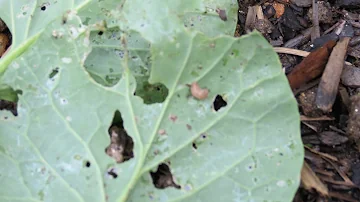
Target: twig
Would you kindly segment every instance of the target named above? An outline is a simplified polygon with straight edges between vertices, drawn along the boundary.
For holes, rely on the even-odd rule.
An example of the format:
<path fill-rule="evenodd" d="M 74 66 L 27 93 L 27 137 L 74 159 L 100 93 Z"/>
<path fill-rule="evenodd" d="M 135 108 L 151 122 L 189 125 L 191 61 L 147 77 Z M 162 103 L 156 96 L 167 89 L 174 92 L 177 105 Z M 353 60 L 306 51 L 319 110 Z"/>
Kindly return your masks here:
<path fill-rule="evenodd" d="M 312 118 L 314 117 L 309 117 L 302 115 L 300 117 L 301 121 L 331 121 L 336 119 L 333 117 L 322 116 L 320 117 L 316 117 Z"/>
<path fill-rule="evenodd" d="M 313 42 L 315 39 L 320 37 L 320 33 L 319 20 L 319 16 L 318 5 L 317 0 L 312 0 L 312 6 L 313 10 L 312 17 L 313 27 L 313 31 L 311 35 L 311 38 Z"/>
<path fill-rule="evenodd" d="M 341 171 L 336 164 L 329 159 L 325 158 L 323 159 L 325 160 L 332 165 L 339 174 L 343 179 L 345 182 L 352 186 L 357 187 L 348 177 L 348 176 Z"/>
<path fill-rule="evenodd" d="M 304 57 L 308 56 L 310 53 L 311 52 L 300 50 L 290 48 L 280 47 L 274 47 L 275 52 L 279 53 L 295 55 L 299 56 Z M 352 65 L 352 63 L 345 61 L 345 64 L 348 65 Z"/>
<path fill-rule="evenodd" d="M 317 151 L 305 145 L 303 146 L 310 151 L 315 154 L 317 154 L 322 157 L 324 158 L 322 159 L 328 159 L 333 161 L 338 162 L 338 159 L 335 157 L 331 155 Z"/>

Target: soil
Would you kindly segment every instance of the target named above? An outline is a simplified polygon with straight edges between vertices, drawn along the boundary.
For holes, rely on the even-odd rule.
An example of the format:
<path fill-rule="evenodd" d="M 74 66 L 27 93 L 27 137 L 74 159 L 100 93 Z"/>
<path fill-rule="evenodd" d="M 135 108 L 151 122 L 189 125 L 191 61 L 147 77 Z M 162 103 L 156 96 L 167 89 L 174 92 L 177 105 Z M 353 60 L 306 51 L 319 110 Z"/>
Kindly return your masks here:
<path fill-rule="evenodd" d="M 340 39 L 335 33 L 336 29 L 343 20 L 352 25 L 354 33 L 347 49 L 345 60 L 353 64 L 346 66 L 339 82 L 335 83 L 336 88 L 333 94 L 336 98 L 328 113 L 318 108 L 317 99 L 321 74 L 311 81 L 302 85 L 300 89 L 293 90 L 299 105 L 300 112 L 303 116 L 302 123 L 302 137 L 305 148 L 305 161 L 309 166 L 314 177 L 320 179 L 318 184 L 304 187 L 306 178 L 302 175 L 302 183 L 296 194 L 294 202 L 323 201 L 360 201 L 360 194 L 359 190 L 360 180 L 360 96 L 356 95 L 360 90 L 360 73 L 360 61 L 360 0 L 317 1 L 313 7 L 312 0 L 265 0 L 261 1 L 239 0 L 239 18 L 235 36 L 240 36 L 254 29 L 259 30 L 274 47 L 284 47 L 306 51 L 312 51 L 323 46 L 327 41 Z M 294 54 L 279 54 L 284 70 L 288 75 L 304 58 Z M 256 8 L 250 6 L 260 6 L 265 19 L 256 19 L 251 8 Z M 313 63 L 323 60 L 327 62 L 329 58 L 317 58 Z M 259 27 L 259 20 L 262 25 L 264 21 L 271 23 Z M 325 192 L 321 191 L 320 187 L 325 187 Z"/>
<path fill-rule="evenodd" d="M 345 59 L 348 63 L 339 83 L 336 83 L 335 100 L 330 111 L 325 112 L 317 107 L 316 99 L 319 88 L 320 75 L 312 81 L 302 85 L 299 89 L 294 90 L 294 94 L 299 104 L 299 109 L 302 116 L 301 133 L 305 151 L 305 162 L 310 168 L 312 176 L 317 177 L 322 185 L 316 184 L 310 186 L 304 186 L 304 176 L 293 202 L 332 201 L 360 201 L 360 109 L 360 98 L 358 94 L 360 90 L 360 44 L 360 0 L 326 0 L 322 1 L 300 0 L 238 0 L 239 4 L 238 23 L 234 36 L 239 37 L 255 29 L 261 32 L 273 47 L 283 47 L 310 52 L 322 46 L 330 40 L 339 40 L 338 36 L 333 34 L 344 20 L 353 27 L 354 31 L 348 46 Z M 105 152 L 119 163 L 133 158 L 133 142 L 122 126 L 121 116 L 118 112 L 114 117 L 113 125 L 108 129 L 111 141 Z M 169 166 L 165 164 L 160 164 L 156 172 L 150 172 L 155 186 L 161 189 L 170 186 L 180 188 L 174 181 Z M 300 54 L 287 54 L 278 52 L 285 73 L 289 74 L 304 58 Z M 0 19 L 0 57 L 5 53 L 4 46 L 7 50 L 11 44 L 11 33 Z M 16 103 L 0 100 L 0 110 L 11 110 L 16 116 Z M 214 102 L 214 107 L 216 111 L 226 104 L 220 94 Z M 218 10 L 219 15 L 222 20 L 227 20 L 223 10 Z M 116 171 L 110 169 L 108 173 L 113 177 L 117 176 Z M 319 191 L 322 186 L 326 187 L 327 191 Z M 259 7 L 263 14 L 254 11 Z"/>

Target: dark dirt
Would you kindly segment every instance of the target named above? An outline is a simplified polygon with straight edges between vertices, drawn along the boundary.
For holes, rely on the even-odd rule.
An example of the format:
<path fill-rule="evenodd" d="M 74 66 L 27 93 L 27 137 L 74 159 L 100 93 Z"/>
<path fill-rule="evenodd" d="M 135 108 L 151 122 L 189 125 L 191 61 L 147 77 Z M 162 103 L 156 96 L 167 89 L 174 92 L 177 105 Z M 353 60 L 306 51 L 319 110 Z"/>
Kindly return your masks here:
<path fill-rule="evenodd" d="M 306 117 L 307 121 L 303 120 L 301 127 L 303 142 L 305 146 L 305 161 L 320 180 L 328 189 L 328 196 L 322 196 L 313 189 L 305 189 L 302 183 L 293 201 L 297 202 L 320 201 L 360 201 L 360 193 L 359 189 L 360 181 L 360 140 L 360 96 L 355 94 L 360 92 L 359 84 L 360 60 L 360 0 L 331 0 L 317 1 L 313 10 L 312 0 L 264 0 L 260 1 L 250 0 L 239 0 L 239 18 L 235 36 L 242 36 L 257 26 L 245 26 L 255 24 L 253 11 L 248 7 L 253 6 L 260 6 L 267 21 L 273 23 L 265 27 L 271 27 L 271 32 L 267 29 L 262 28 L 258 29 L 273 46 L 284 47 L 306 51 L 312 51 L 322 46 L 330 40 L 336 40 L 340 38 L 334 33 L 343 19 L 354 27 L 354 35 L 350 41 L 345 60 L 353 64 L 344 68 L 339 86 L 336 100 L 330 112 L 325 113 L 316 107 L 316 98 L 320 76 L 307 84 L 303 84 L 300 89 L 294 91 L 299 104 L 300 113 Z M 290 73 L 294 67 L 302 61 L 303 57 L 288 54 L 278 53 L 286 74 Z M 282 4 L 284 11 L 282 12 L 278 4 Z M 318 33 L 313 32 L 317 27 Z M 255 19 L 261 21 L 265 19 Z"/>

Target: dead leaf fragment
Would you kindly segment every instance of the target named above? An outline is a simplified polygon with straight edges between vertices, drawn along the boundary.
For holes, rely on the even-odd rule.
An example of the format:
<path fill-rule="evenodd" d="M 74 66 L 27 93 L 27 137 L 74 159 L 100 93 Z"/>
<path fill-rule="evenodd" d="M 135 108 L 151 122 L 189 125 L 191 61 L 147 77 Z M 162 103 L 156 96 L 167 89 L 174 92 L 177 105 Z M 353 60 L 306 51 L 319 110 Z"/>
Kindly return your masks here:
<path fill-rule="evenodd" d="M 279 2 L 275 2 L 274 1 L 273 6 L 276 12 L 275 15 L 276 18 L 279 18 L 284 14 L 285 8 L 284 4 L 278 3 Z"/>
<path fill-rule="evenodd" d="M 287 77 L 289 81 L 291 88 L 294 89 L 298 88 L 302 85 L 311 80 L 319 76 L 323 71 L 328 61 L 328 59 L 332 50 L 336 43 L 335 41 L 331 40 L 328 42 L 323 46 L 312 52 L 305 58 L 301 62 L 301 63 L 296 66 L 295 67 Z"/>

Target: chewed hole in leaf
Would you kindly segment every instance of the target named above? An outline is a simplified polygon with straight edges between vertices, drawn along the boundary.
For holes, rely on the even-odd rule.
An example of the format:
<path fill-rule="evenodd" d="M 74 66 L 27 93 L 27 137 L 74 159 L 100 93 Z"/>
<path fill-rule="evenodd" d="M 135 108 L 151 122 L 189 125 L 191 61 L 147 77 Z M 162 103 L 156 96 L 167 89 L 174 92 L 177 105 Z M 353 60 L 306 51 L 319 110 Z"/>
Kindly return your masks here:
<path fill-rule="evenodd" d="M 123 124 L 123 120 L 121 116 L 121 113 L 117 110 L 114 115 L 113 121 L 109 129 L 108 128 L 108 132 L 110 136 L 110 144 L 106 147 L 105 151 L 107 155 L 115 159 L 117 163 L 121 163 L 125 161 L 127 161 L 134 157 L 133 151 L 134 143 L 131 137 L 129 136 L 124 128 Z"/>
<path fill-rule="evenodd" d="M 47 7 L 51 4 L 48 2 L 44 2 L 46 3 L 41 4 L 40 9 L 42 11 L 46 11 Z"/>
<path fill-rule="evenodd" d="M 89 168 L 91 165 L 90 161 L 86 161 L 85 163 L 85 167 Z"/>
<path fill-rule="evenodd" d="M 99 31 L 98 34 L 99 36 L 103 35 L 104 32 L 103 31 Z"/>
<path fill-rule="evenodd" d="M 197 146 L 195 142 L 194 143 L 193 141 L 192 146 L 195 150 L 197 150 Z"/>
<path fill-rule="evenodd" d="M 18 104 L 17 104 L 19 99 L 18 95 L 22 95 L 22 91 L 20 90 L 16 90 L 16 91 L 9 87 L 4 87 L 6 88 L 0 89 L 0 110 L 5 110 L 9 111 L 15 116 L 19 115 L 18 114 L 17 109 Z M 4 117 L 4 119 L 7 119 L 7 117 Z"/>
<path fill-rule="evenodd" d="M 51 79 L 56 76 L 59 72 L 59 67 L 57 67 L 53 69 L 49 75 L 50 80 Z"/>
<path fill-rule="evenodd" d="M 213 103 L 213 108 L 214 106 L 215 111 L 217 111 L 223 107 L 227 106 L 227 102 L 225 101 L 221 95 L 217 95 Z"/>
<path fill-rule="evenodd" d="M 111 177 L 115 179 L 116 177 L 117 179 L 118 174 L 115 168 L 109 168 L 107 172 L 107 174 Z"/>
<path fill-rule="evenodd" d="M 0 18 L 0 58 L 1 58 L 6 55 L 6 53 L 10 50 L 8 50 L 10 47 L 12 43 L 12 35 L 8 27 L 4 21 Z"/>
<path fill-rule="evenodd" d="M 138 96 L 142 98 L 145 104 L 161 103 L 164 102 L 168 94 L 168 88 L 164 85 L 160 83 L 151 84 L 147 81 L 142 81 L 138 80 L 137 83 L 137 88 L 134 94 L 134 95 Z"/>
<path fill-rule="evenodd" d="M 181 189 L 181 186 L 175 183 L 171 172 L 169 166 L 163 163 L 159 165 L 157 171 L 155 172 L 150 172 L 150 173 L 154 186 L 159 189 L 164 189 L 169 187 L 173 187 L 177 189 Z"/>

